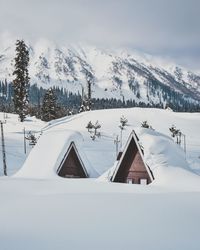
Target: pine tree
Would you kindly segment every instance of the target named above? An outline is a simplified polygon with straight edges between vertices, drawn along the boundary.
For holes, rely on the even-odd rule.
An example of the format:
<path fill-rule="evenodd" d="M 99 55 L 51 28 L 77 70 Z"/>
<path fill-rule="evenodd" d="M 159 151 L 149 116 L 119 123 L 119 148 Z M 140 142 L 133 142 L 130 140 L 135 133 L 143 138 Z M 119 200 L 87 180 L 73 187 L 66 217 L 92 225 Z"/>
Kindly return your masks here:
<path fill-rule="evenodd" d="M 88 77 L 87 80 L 87 88 L 88 92 L 87 105 L 87 110 L 91 110 L 91 104 L 92 106 L 91 97 L 91 85 L 92 83 L 91 78 Z"/>
<path fill-rule="evenodd" d="M 91 87 L 94 82 L 94 77 L 91 72 L 90 73 L 87 69 L 85 73 L 86 74 L 87 90 L 87 95 L 85 99 L 85 104 L 84 102 L 85 110 L 87 111 L 91 110 L 92 102 L 92 95 L 91 97 L 92 92 Z"/>
<path fill-rule="evenodd" d="M 150 127 L 147 121 L 144 121 L 141 123 L 141 127 L 146 128 L 150 128 Z"/>
<path fill-rule="evenodd" d="M 173 125 L 171 125 L 173 126 L 169 128 L 170 132 L 172 133 L 172 137 L 175 137 L 176 138 L 176 142 L 177 144 L 181 144 L 181 140 L 182 132 Z"/>
<path fill-rule="evenodd" d="M 120 116 L 120 126 L 119 124 L 120 132 L 120 146 L 122 149 L 122 135 L 124 129 L 125 131 L 125 128 L 128 124 L 127 125 L 128 121 L 123 115 L 121 118 Z"/>
<path fill-rule="evenodd" d="M 143 121 L 141 124 L 141 126 L 142 128 L 153 129 L 151 125 L 149 125 L 147 121 Z"/>
<path fill-rule="evenodd" d="M 91 121 L 89 121 L 86 127 L 89 133 L 90 131 L 91 133 L 92 128 L 93 130 L 93 125 Z"/>
<path fill-rule="evenodd" d="M 51 88 L 47 90 L 45 94 L 43 99 L 42 110 L 42 120 L 47 121 L 48 121 L 52 120 L 56 118 L 56 109 L 57 111 L 56 97 L 54 92 L 52 88 Z"/>
<path fill-rule="evenodd" d="M 27 114 L 28 106 L 28 98 L 29 78 L 28 70 L 29 58 L 29 52 L 28 48 L 23 40 L 17 40 L 16 45 L 16 56 L 14 60 L 15 60 L 15 69 L 13 73 L 15 77 L 14 81 L 13 82 L 13 86 L 14 94 L 13 99 L 15 110 L 15 111 L 19 116 L 21 122 L 23 122 Z"/>

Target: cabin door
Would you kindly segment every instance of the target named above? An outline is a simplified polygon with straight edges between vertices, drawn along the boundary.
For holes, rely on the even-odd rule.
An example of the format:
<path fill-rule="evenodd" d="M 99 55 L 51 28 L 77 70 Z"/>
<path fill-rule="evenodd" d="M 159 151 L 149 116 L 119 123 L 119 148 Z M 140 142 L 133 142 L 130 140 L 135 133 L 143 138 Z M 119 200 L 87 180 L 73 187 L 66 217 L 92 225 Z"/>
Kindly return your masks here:
<path fill-rule="evenodd" d="M 132 184 L 133 182 L 133 180 L 128 178 L 126 182 L 128 183 L 126 184 Z"/>
<path fill-rule="evenodd" d="M 140 184 L 143 185 L 147 185 L 147 179 L 140 179 Z"/>

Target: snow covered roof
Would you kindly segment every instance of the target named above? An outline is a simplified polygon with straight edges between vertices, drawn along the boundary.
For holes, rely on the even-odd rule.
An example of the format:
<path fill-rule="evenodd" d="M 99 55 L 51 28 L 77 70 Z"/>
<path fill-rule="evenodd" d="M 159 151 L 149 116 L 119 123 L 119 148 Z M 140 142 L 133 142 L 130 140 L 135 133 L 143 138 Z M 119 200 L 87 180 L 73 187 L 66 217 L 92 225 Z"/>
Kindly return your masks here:
<path fill-rule="evenodd" d="M 187 171 L 189 176 L 189 174 L 193 174 L 188 172 L 191 171 L 185 158 L 184 152 L 171 138 L 152 129 L 136 128 L 136 130 L 139 140 L 140 141 L 136 140 L 136 137 L 134 133 L 131 133 L 128 140 L 123 149 L 123 154 L 124 154 L 131 138 L 135 138 L 137 144 L 141 144 L 144 150 L 144 156 L 141 152 L 141 148 L 139 147 L 140 152 L 143 160 L 146 166 L 148 172 L 149 174 L 149 167 L 152 172 L 154 177 L 154 182 L 150 185 L 155 185 L 164 183 L 171 182 L 177 183 L 179 181 L 179 176 L 185 176 L 184 172 Z M 115 161 L 114 165 L 104 173 L 97 179 L 100 181 L 110 181 L 115 174 L 120 164 L 119 164 L 124 155 L 122 155 L 119 161 Z"/>
<path fill-rule="evenodd" d="M 153 173 L 155 178 L 153 184 L 158 185 L 156 184 L 170 183 L 170 185 L 174 185 L 174 184 L 179 182 L 184 175 L 186 175 L 182 173 L 187 172 L 188 177 L 191 173 L 192 176 L 191 170 L 186 160 L 186 156 L 181 146 L 176 144 L 171 138 L 163 134 L 153 130 L 149 129 L 140 129 L 139 134 L 140 141 L 144 148 L 144 158 L 147 165 L 149 166 Z"/>
<path fill-rule="evenodd" d="M 49 178 L 57 176 L 57 171 L 66 153 L 72 142 L 76 145 L 77 150 L 89 176 L 90 177 L 95 177 L 99 175 L 91 165 L 86 156 L 84 152 L 83 143 L 83 138 L 81 133 L 69 130 L 64 130 L 60 131 L 54 130 L 52 131 L 48 131 L 43 134 L 36 145 L 32 150 L 28 157 L 23 166 L 15 175 L 15 177 L 41 178 Z"/>

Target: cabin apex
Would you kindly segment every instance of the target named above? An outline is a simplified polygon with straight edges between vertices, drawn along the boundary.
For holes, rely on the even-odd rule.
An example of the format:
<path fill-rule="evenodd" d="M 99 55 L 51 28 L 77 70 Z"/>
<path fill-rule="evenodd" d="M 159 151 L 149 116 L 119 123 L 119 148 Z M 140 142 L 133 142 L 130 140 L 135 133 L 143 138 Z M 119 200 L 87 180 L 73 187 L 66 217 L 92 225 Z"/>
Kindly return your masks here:
<path fill-rule="evenodd" d="M 63 158 L 57 171 L 57 173 L 60 177 L 71 178 L 88 178 L 89 176 L 87 172 L 83 162 L 77 149 L 74 142 L 71 142 L 67 151 Z"/>
<path fill-rule="evenodd" d="M 143 155 L 143 152 L 138 142 L 139 140 L 135 132 L 136 131 L 132 131 L 125 146 L 124 150 L 117 164 L 111 179 L 112 182 L 116 182 L 134 184 L 145 184 L 143 185 L 150 184 L 154 179 L 154 177 L 152 172 L 148 166 L 145 163 Z"/>

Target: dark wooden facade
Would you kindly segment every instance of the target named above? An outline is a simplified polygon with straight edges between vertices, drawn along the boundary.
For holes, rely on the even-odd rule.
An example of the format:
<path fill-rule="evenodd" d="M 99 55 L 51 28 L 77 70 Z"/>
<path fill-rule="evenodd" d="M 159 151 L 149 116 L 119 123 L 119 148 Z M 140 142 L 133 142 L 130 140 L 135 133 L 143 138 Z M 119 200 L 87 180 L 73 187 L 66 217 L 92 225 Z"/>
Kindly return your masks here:
<path fill-rule="evenodd" d="M 121 156 L 112 180 L 114 182 L 128 183 L 139 184 L 148 184 L 152 182 L 153 178 L 152 172 L 150 170 L 145 164 L 141 155 L 142 151 L 139 147 L 138 143 L 136 142 L 137 138 L 138 137 L 132 136 L 128 143 L 127 148 L 126 146 L 125 151 Z"/>
<path fill-rule="evenodd" d="M 87 178 L 88 176 L 82 161 L 79 155 L 74 143 L 71 143 L 71 144 L 67 152 L 62 161 L 58 170 L 58 175 L 62 177 L 69 178 Z"/>

